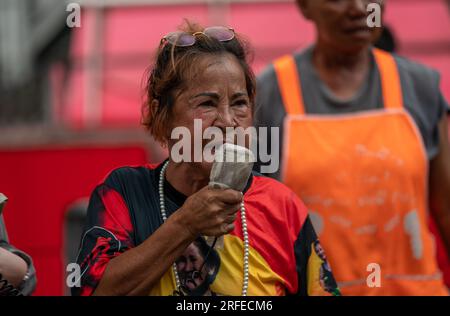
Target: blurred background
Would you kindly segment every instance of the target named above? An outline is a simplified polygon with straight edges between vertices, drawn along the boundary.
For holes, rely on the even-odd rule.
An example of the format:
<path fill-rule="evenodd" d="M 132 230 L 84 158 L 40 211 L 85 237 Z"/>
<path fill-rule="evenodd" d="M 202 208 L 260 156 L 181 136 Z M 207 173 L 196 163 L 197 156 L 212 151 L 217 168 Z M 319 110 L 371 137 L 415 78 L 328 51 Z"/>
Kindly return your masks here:
<path fill-rule="evenodd" d="M 253 68 L 256 74 L 275 57 L 307 47 L 313 41 L 315 34 L 312 25 L 302 18 L 292 0 L 85 0 L 73 1 L 53 0 L 0 0 L 0 191 L 9 197 L 4 216 L 12 244 L 33 256 L 37 272 L 38 283 L 35 295 L 64 295 L 69 293 L 65 285 L 66 265 L 76 257 L 88 196 L 95 186 L 113 167 L 161 161 L 165 153 L 140 127 L 143 76 L 152 60 L 153 54 L 162 36 L 175 29 L 187 18 L 205 25 L 226 25 L 245 35 L 252 45 L 254 52 Z M 384 20 L 394 35 L 397 53 L 437 69 L 442 75 L 441 88 L 446 98 L 450 101 L 450 6 L 447 0 L 388 0 Z M 69 3 L 78 3 L 81 7 L 81 27 L 67 27 L 66 20 L 71 11 L 65 11 Z M 450 265 L 439 244 L 438 259 L 450 286 Z"/>

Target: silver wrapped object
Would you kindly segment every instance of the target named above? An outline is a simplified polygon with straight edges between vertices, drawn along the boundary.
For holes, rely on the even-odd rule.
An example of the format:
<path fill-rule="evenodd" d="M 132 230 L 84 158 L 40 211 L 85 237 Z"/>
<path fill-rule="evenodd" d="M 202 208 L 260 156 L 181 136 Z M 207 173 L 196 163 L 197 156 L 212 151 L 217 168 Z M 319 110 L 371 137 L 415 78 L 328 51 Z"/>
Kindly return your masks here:
<path fill-rule="evenodd" d="M 215 155 L 215 159 L 211 170 L 209 186 L 216 188 L 221 188 L 225 189 L 229 188 L 242 192 L 246 185 L 250 176 L 255 160 L 253 153 L 248 149 L 244 147 L 228 143 L 226 143 L 217 149 Z"/>
<path fill-rule="evenodd" d="M 229 143 L 225 143 L 215 151 L 215 159 L 211 170 L 209 186 L 213 188 L 227 189 L 230 188 L 234 190 L 242 192 L 245 188 L 249 179 L 255 161 L 255 157 L 251 151 L 247 148 Z M 223 249 L 223 235 L 217 239 L 215 246 L 216 249 Z M 215 239 L 214 237 L 207 237 L 206 240 L 209 246 L 212 246 Z"/>

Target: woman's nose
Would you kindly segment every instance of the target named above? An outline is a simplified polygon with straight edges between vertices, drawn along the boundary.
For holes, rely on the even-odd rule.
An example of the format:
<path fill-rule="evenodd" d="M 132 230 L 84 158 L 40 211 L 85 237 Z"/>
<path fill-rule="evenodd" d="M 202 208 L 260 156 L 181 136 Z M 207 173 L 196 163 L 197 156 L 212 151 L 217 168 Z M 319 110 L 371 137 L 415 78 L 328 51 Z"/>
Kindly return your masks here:
<path fill-rule="evenodd" d="M 219 109 L 217 113 L 217 118 L 216 118 L 214 126 L 224 129 L 228 127 L 235 127 L 234 116 L 232 112 L 228 106 L 227 108 L 223 109 Z"/>
<path fill-rule="evenodd" d="M 370 2 L 371 1 L 365 0 L 349 0 L 349 13 L 351 13 L 354 15 L 361 16 L 365 16 L 367 13 L 367 7 Z"/>
<path fill-rule="evenodd" d="M 185 271 L 193 271 L 194 269 L 194 265 L 192 261 L 191 260 L 187 260 L 185 267 Z"/>

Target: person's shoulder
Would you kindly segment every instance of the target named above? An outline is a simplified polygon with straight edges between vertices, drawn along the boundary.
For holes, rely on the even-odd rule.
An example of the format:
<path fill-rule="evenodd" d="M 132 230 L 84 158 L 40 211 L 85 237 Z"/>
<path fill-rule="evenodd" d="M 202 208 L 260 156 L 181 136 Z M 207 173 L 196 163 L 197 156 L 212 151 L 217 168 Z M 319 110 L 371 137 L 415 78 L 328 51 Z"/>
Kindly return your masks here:
<path fill-rule="evenodd" d="M 405 105 L 412 111 L 416 113 L 422 113 L 426 116 L 420 115 L 418 116 L 427 121 L 423 124 L 427 125 L 436 121 L 436 116 L 440 116 L 442 104 L 441 99 L 442 94 L 440 88 L 440 76 L 439 72 L 430 67 L 403 57 L 395 55 L 396 62 L 398 66 L 403 91 Z"/>
<path fill-rule="evenodd" d="M 275 69 L 273 63 L 269 63 L 271 64 L 266 65 L 260 72 L 257 77 L 257 82 L 258 88 L 269 86 L 269 87 L 273 85 L 277 81 Z"/>
<path fill-rule="evenodd" d="M 136 166 L 123 166 L 117 167 L 109 171 L 105 177 L 104 176 L 103 182 L 108 182 L 120 179 L 134 177 L 140 177 L 144 173 L 147 168 L 145 167 L 148 165 L 138 165 Z"/>
<path fill-rule="evenodd" d="M 153 164 L 144 164 L 146 165 L 123 166 L 115 168 L 108 173 L 101 182 L 101 184 L 104 184 L 112 188 L 119 188 L 135 183 L 142 183 L 148 179 L 151 173 L 156 169 L 157 165 Z"/>
<path fill-rule="evenodd" d="M 439 73 L 434 69 L 433 68 L 418 62 L 410 59 L 406 57 L 395 54 L 393 54 L 394 57 L 401 71 L 403 71 L 413 76 L 418 77 L 434 77 L 439 76 Z"/>
<path fill-rule="evenodd" d="M 291 227 L 295 237 L 300 230 L 308 215 L 308 209 L 298 195 L 283 183 L 275 179 L 253 172 L 253 180 L 252 189 L 258 202 L 269 206 L 272 214 L 278 214 L 285 218 Z"/>
<path fill-rule="evenodd" d="M 284 184 L 277 180 L 273 178 L 263 174 L 254 170 L 253 169 L 252 173 L 254 181 L 258 185 L 264 185 L 269 187 L 278 188 L 284 188 L 288 189 Z"/>
<path fill-rule="evenodd" d="M 412 85 L 421 88 L 420 90 L 431 90 L 434 92 L 439 89 L 439 84 L 440 76 L 439 72 L 434 69 L 430 67 L 420 63 L 398 55 L 394 54 L 395 59 L 398 67 L 401 78 L 404 80 L 406 85 Z"/>
<path fill-rule="evenodd" d="M 289 56 L 293 57 L 296 62 L 298 63 L 302 61 L 309 53 L 311 49 L 310 47 L 307 48 L 301 51 L 297 51 L 291 54 L 286 54 L 282 56 L 280 56 L 275 59 L 262 69 L 257 78 L 258 82 L 258 84 L 262 85 L 267 84 L 267 85 L 271 85 L 276 82 L 277 78 L 276 72 L 275 70 L 274 63 L 278 60 L 287 56 Z"/>
<path fill-rule="evenodd" d="M 300 203 L 301 206 L 303 206 L 303 203 L 297 195 L 287 186 L 283 183 L 273 178 L 266 176 L 255 171 L 253 171 L 254 187 L 255 190 L 263 192 L 272 199 L 280 201 L 287 201 L 285 200 L 293 201 L 296 203 Z"/>

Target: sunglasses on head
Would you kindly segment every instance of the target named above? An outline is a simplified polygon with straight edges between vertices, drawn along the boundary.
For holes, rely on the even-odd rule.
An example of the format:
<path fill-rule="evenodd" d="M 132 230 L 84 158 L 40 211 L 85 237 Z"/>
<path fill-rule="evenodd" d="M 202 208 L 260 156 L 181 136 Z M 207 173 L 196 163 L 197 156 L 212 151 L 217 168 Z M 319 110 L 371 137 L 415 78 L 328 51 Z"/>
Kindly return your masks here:
<path fill-rule="evenodd" d="M 201 32 L 189 33 L 180 31 L 176 32 L 172 32 L 164 36 L 161 40 L 161 44 L 169 43 L 172 45 L 179 47 L 186 47 L 193 46 L 196 42 L 196 35 L 204 35 L 210 38 L 216 39 L 221 42 L 225 42 L 230 41 L 235 38 L 235 31 L 231 28 L 220 26 L 214 26 L 206 28 Z"/>

